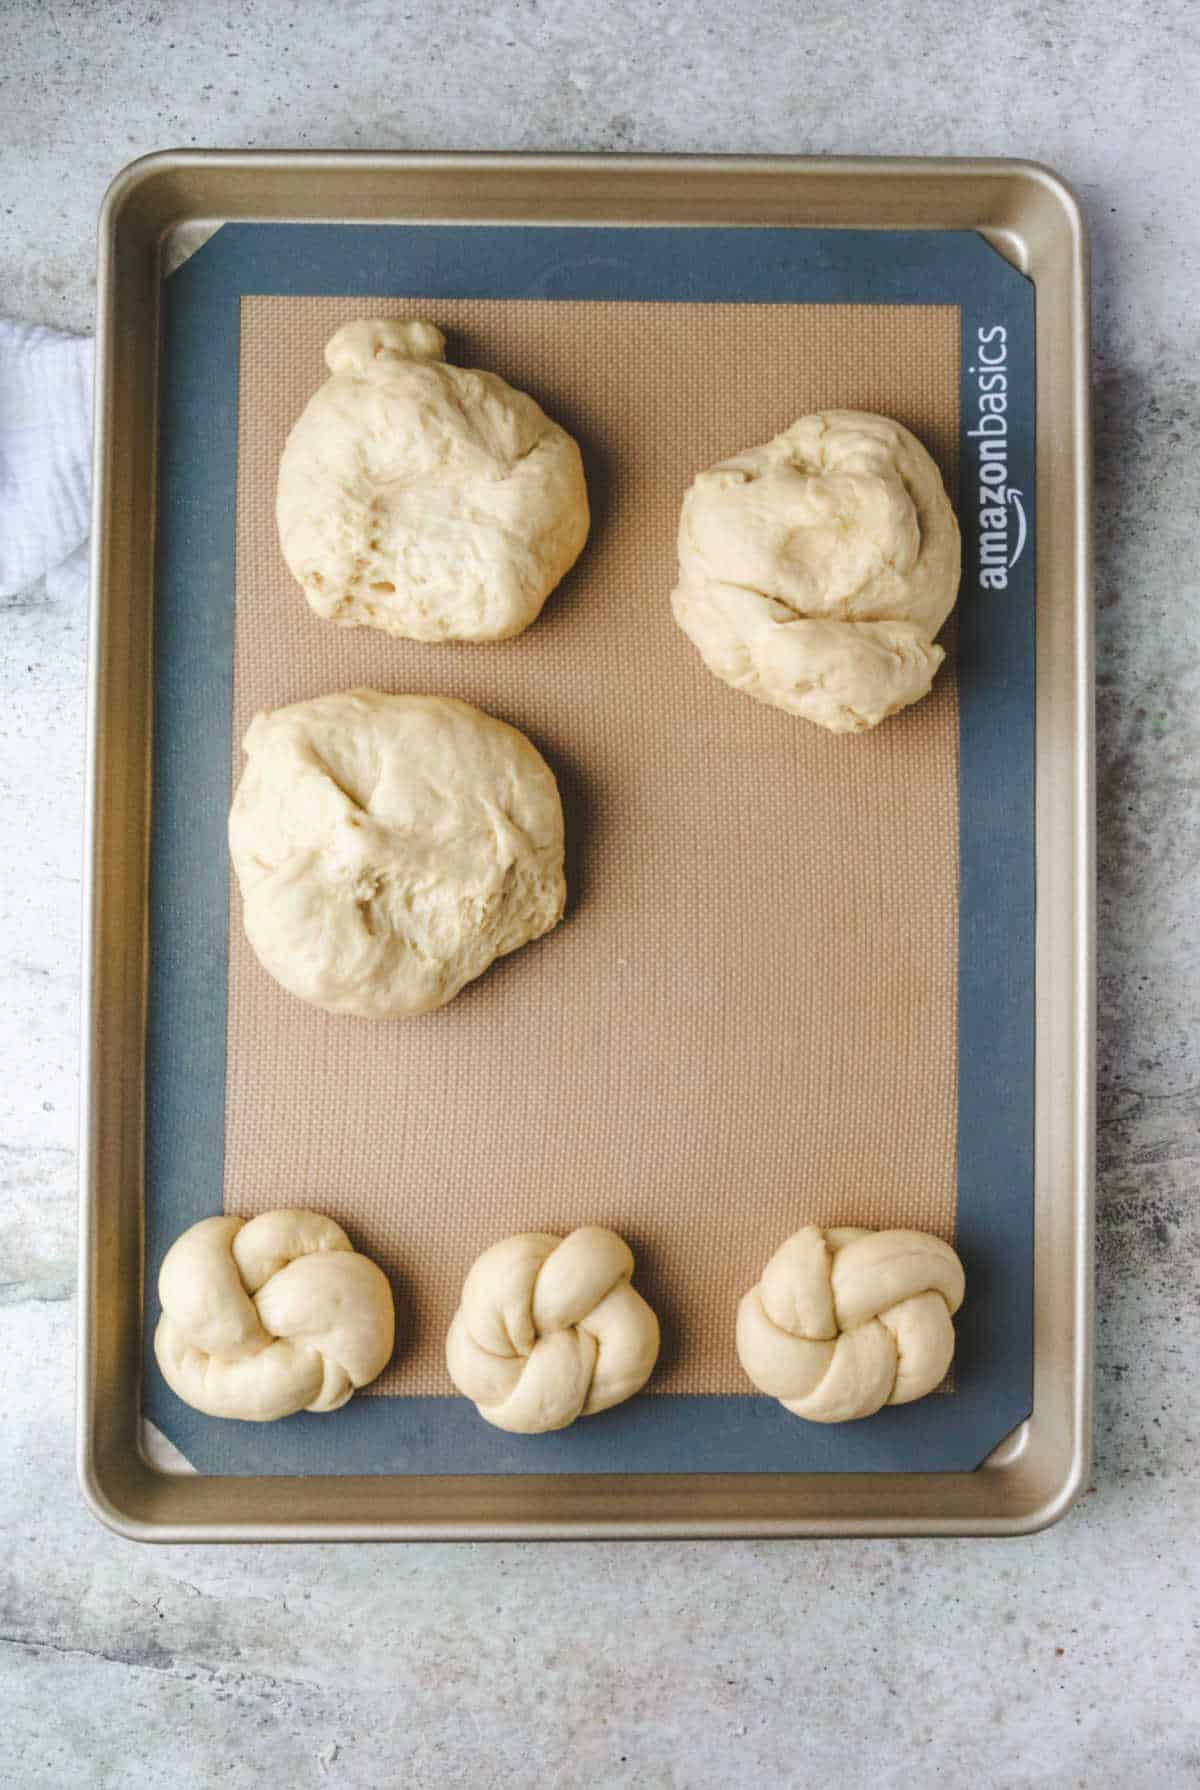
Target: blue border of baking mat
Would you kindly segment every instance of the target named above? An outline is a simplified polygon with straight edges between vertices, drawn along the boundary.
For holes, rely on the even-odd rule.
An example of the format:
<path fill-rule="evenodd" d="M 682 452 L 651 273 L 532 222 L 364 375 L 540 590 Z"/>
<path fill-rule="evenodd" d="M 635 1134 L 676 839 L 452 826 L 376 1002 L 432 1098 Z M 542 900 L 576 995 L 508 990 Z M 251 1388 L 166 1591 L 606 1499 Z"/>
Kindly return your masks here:
<path fill-rule="evenodd" d="M 158 512 L 146 1172 L 146 1332 L 144 1412 L 201 1472 L 231 1474 L 960 1471 L 972 1470 L 1031 1409 L 1034 1038 L 1034 287 L 975 232 L 761 229 L 227 224 L 165 282 Z M 805 1425 L 764 1397 L 645 1396 L 558 1434 L 517 1439 L 486 1426 L 464 1399 L 357 1398 L 333 1419 L 301 1414 L 268 1427 L 207 1418 L 183 1405 L 162 1381 L 150 1348 L 161 1256 L 183 1227 L 222 1208 L 228 899 L 225 829 L 230 780 L 240 299 L 244 294 L 394 296 L 409 292 L 435 297 L 815 303 L 956 304 L 962 316 L 960 490 L 965 569 L 959 606 L 960 828 L 959 1102 L 957 1235 L 970 1293 L 960 1318 L 955 1393 L 844 1426 Z M 992 542 L 1013 559 L 1004 591 L 981 588 L 980 504 Z M 998 497 L 982 503 L 980 442 L 991 436 L 986 463 L 1005 467 Z M 985 418 L 999 415 L 997 369 L 1006 379 L 1005 429 Z"/>

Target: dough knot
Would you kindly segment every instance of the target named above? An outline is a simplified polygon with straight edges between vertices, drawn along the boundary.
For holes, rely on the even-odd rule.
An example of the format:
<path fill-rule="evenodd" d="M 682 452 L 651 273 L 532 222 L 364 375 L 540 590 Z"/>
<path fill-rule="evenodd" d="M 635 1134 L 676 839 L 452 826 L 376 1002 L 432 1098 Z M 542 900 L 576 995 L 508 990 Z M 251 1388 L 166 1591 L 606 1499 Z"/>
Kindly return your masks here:
<path fill-rule="evenodd" d="M 394 1345 L 394 1308 L 390 1286 L 380 1267 L 354 1249 L 345 1233 L 333 1220 L 305 1210 L 275 1210 L 247 1221 L 235 1216 L 216 1216 L 194 1225 L 175 1242 L 164 1259 L 158 1280 L 162 1313 L 155 1335 L 155 1355 L 168 1384 L 186 1403 L 212 1416 L 267 1421 L 301 1411 L 335 1411 L 382 1371 Z"/>
<path fill-rule="evenodd" d="M 927 1394 L 943 1380 L 954 1354 L 953 1316 L 964 1299 L 964 1273 L 954 1249 L 936 1237 L 908 1230 L 821 1229 L 810 1225 L 787 1240 L 769 1261 L 759 1283 L 740 1301 L 736 1334 L 739 1357 L 750 1380 L 796 1415 L 817 1422 L 837 1422 L 869 1416 L 886 1404 L 908 1403 Z"/>
<path fill-rule="evenodd" d="M 447 1341 L 447 1362 L 451 1378 L 490 1424 L 515 1433 L 534 1433 L 564 1428 L 578 1418 L 602 1411 L 637 1393 L 652 1372 L 659 1348 L 659 1324 L 652 1309 L 630 1284 L 635 1259 L 624 1241 L 611 1230 L 588 1226 L 564 1238 L 544 1233 L 522 1234 L 500 1242 L 481 1255 L 469 1271 Z"/>

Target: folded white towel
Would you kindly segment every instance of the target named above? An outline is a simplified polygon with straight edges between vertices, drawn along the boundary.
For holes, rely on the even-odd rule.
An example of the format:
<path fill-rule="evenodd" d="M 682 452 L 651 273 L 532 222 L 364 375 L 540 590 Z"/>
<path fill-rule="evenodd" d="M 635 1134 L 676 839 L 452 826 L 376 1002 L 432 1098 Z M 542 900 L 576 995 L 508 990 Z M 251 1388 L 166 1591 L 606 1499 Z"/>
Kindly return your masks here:
<path fill-rule="evenodd" d="M 86 589 L 92 393 L 92 341 L 34 325 L 0 319 L 0 597 L 15 595 L 45 576 L 50 594 L 58 600 L 81 596 Z"/>

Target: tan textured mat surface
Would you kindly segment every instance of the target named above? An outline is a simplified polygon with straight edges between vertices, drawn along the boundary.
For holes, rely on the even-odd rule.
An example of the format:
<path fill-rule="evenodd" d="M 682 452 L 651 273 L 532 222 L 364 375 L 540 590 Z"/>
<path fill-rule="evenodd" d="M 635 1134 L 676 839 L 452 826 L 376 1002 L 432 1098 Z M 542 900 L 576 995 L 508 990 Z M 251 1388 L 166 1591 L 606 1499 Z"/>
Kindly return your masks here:
<path fill-rule="evenodd" d="M 558 931 L 504 960 L 437 1015 L 383 1024 L 320 1014 L 285 994 L 262 972 L 243 938 L 236 888 L 231 901 L 225 1206 L 245 1214 L 292 1202 L 328 1211 L 395 1277 L 402 1345 L 378 1392 L 449 1394 L 441 1347 L 465 1269 L 483 1246 L 513 1231 L 605 1222 L 625 1234 L 638 1257 L 637 1283 L 664 1320 L 664 1353 L 652 1392 L 745 1393 L 733 1343 L 733 1309 L 777 1243 L 803 1221 L 915 1226 L 953 1237 L 955 1187 L 957 904 L 957 706 L 951 661 L 928 701 L 861 738 L 836 738 L 736 694 L 708 674 L 669 613 L 678 502 L 695 471 L 821 407 L 868 408 L 898 417 L 929 446 L 954 490 L 959 352 L 956 308 L 253 298 L 242 300 L 233 778 L 241 774 L 240 738 L 256 709 L 353 686 L 456 694 L 524 729 L 557 771 L 567 813 L 569 909 Z M 334 328 L 355 315 L 426 315 L 448 332 L 450 359 L 490 368 L 528 390 L 581 441 L 587 460 L 594 532 L 580 562 L 524 637 L 494 646 L 417 645 L 322 622 L 311 613 L 278 554 L 274 486 L 285 433 L 325 372 L 321 349 Z"/>

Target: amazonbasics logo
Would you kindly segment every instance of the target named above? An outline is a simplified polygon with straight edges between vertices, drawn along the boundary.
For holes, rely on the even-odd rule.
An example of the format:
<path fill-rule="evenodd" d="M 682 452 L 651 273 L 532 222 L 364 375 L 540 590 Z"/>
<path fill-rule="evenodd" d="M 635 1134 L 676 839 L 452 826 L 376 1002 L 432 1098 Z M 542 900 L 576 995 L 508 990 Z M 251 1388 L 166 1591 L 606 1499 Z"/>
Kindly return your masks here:
<path fill-rule="evenodd" d="M 1009 388 L 1007 330 L 1003 324 L 977 330 L 976 361 L 967 369 L 974 382 L 976 410 L 974 426 L 968 430 L 968 439 L 978 444 L 978 510 L 979 584 L 985 589 L 1002 591 L 1007 589 L 1009 574 L 1021 556 L 1027 541 L 1027 523 L 1020 490 L 1009 485 Z"/>

